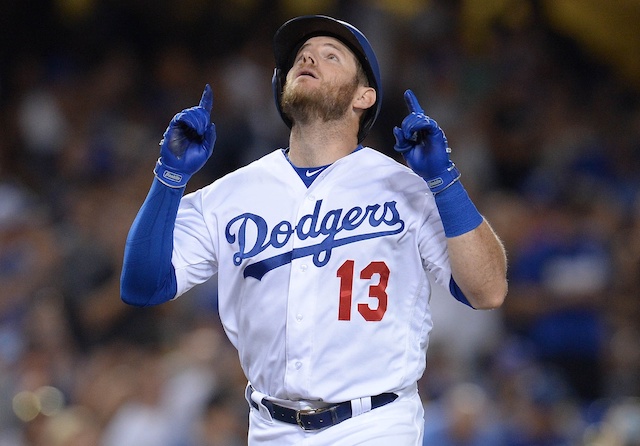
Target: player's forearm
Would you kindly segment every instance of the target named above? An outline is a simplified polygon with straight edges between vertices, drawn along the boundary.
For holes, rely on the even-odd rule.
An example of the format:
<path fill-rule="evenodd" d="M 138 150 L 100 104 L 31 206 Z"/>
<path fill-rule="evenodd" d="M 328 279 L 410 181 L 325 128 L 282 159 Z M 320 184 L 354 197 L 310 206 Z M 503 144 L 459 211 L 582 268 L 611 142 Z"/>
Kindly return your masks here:
<path fill-rule="evenodd" d="M 122 300 L 126 303 L 137 306 L 155 305 L 169 300 L 175 297 L 177 289 L 174 269 L 171 263 L 173 244 L 173 230 L 179 204 L 185 188 L 170 188 L 161 183 L 157 178 L 154 182 L 145 200 L 132 225 L 126 241 L 120 287 Z"/>
<path fill-rule="evenodd" d="M 488 223 L 484 221 L 479 226 L 471 231 L 455 237 L 447 238 L 448 247 L 453 277 L 456 282 L 472 306 L 477 309 L 492 309 L 501 306 L 504 301 L 507 291 L 506 271 L 507 267 L 506 255 L 502 244 Z"/>

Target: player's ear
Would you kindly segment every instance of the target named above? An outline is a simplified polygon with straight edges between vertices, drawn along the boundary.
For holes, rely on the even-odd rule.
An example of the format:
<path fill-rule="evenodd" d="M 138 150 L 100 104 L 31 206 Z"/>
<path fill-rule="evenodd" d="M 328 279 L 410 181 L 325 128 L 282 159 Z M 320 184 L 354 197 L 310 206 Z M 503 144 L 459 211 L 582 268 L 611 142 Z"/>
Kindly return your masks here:
<path fill-rule="evenodd" d="M 353 103 L 353 107 L 357 109 L 365 110 L 373 106 L 376 102 L 377 94 L 374 88 L 366 86 L 359 86 Z"/>

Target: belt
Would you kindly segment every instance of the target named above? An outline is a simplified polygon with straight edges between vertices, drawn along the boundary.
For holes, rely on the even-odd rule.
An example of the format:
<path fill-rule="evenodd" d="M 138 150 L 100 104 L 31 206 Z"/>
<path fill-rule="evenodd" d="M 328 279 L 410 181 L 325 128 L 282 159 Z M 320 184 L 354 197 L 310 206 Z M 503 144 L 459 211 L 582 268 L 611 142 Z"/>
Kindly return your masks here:
<path fill-rule="evenodd" d="M 342 402 L 330 406 L 317 409 L 307 409 L 299 410 L 293 409 L 279 405 L 265 398 L 260 401 L 267 408 L 273 419 L 283 422 L 300 426 L 304 431 L 313 431 L 322 429 L 333 426 L 346 420 L 353 416 L 351 401 Z M 397 399 L 398 395 L 394 393 L 385 393 L 371 397 L 371 410 L 385 405 Z M 258 403 L 250 399 L 250 403 L 254 408 L 259 409 Z"/>

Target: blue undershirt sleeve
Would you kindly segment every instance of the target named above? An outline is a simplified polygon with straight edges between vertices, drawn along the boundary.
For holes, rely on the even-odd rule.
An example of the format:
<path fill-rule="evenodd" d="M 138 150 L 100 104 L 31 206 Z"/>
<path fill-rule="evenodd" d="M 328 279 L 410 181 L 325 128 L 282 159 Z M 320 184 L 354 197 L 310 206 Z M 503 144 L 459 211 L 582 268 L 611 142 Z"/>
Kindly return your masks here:
<path fill-rule="evenodd" d="M 455 281 L 452 276 L 450 280 L 449 285 L 449 289 L 454 298 L 464 304 L 470 307 L 470 308 L 474 308 L 470 303 L 464 294 Z"/>
<path fill-rule="evenodd" d="M 173 247 L 173 234 L 176 217 L 180 201 L 185 188 L 169 188 L 154 178 L 152 186 L 131 227 L 126 241 L 120 287 L 121 299 L 128 304 L 141 307 L 159 304 L 173 299 L 177 292 L 177 284 L 175 270 L 171 262 Z"/>

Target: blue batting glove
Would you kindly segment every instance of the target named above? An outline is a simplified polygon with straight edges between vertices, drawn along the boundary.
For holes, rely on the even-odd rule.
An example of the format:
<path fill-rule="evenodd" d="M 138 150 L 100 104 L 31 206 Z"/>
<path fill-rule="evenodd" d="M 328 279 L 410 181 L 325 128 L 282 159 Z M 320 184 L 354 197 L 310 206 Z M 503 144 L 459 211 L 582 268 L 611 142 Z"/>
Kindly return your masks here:
<path fill-rule="evenodd" d="M 186 109 L 176 114 L 170 122 L 160 143 L 160 157 L 157 162 L 154 172 L 159 181 L 172 188 L 183 188 L 192 175 L 202 168 L 211 155 L 216 138 L 215 126 L 210 119 L 210 115 L 213 103 L 213 95 L 211 87 L 207 83 L 198 106 Z"/>
<path fill-rule="evenodd" d="M 393 131 L 396 142 L 394 149 L 402 154 L 409 167 L 417 174 L 425 179 L 432 192 L 436 194 L 450 186 L 460 178 L 460 174 L 454 163 L 449 158 L 450 149 L 445 134 L 438 125 L 436 121 L 425 115 L 415 95 L 411 90 L 406 90 L 404 97 L 409 113 L 403 120 L 400 128 L 395 127 Z"/>

